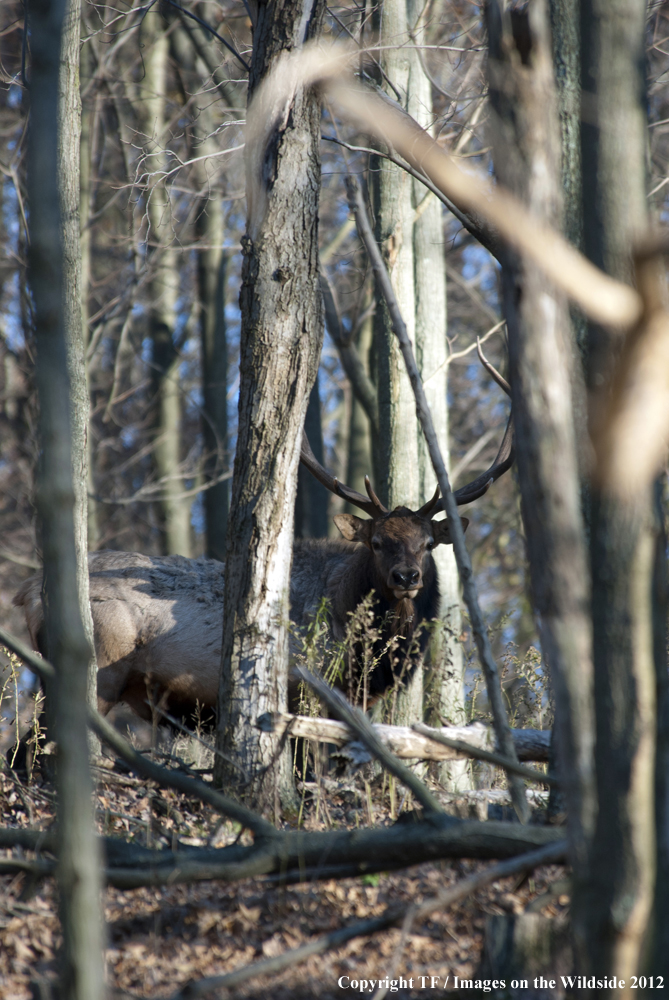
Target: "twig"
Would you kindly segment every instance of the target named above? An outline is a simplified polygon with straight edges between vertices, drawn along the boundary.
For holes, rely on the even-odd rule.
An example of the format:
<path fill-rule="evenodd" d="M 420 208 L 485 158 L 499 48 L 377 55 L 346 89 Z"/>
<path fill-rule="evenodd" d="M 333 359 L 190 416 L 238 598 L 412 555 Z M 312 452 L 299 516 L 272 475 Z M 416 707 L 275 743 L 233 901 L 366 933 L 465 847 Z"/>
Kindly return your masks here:
<path fill-rule="evenodd" d="M 274 958 L 261 961 L 222 976 L 210 977 L 186 984 L 181 990 L 171 996 L 168 1000 L 194 1000 L 216 990 L 229 989 L 258 976 L 275 974 L 304 961 L 313 955 L 336 948 L 355 937 L 369 936 L 403 921 L 410 926 L 415 920 L 450 906 L 496 880 L 533 869 L 543 864 L 563 862 L 567 847 L 566 840 L 551 845 L 494 866 L 463 881 L 458 885 L 441 893 L 417 906 L 390 907 L 380 916 L 371 920 L 364 920 L 340 929 Z M 395 964 L 400 957 L 396 950 Z"/>
<path fill-rule="evenodd" d="M 443 745 L 459 751 L 473 758 L 503 767 L 506 771 L 512 771 L 533 782 L 546 784 L 556 787 L 560 786 L 560 781 L 553 776 L 510 760 L 499 754 L 481 749 L 461 740 L 448 738 L 438 731 L 419 723 L 415 723 L 410 727 L 415 731 Z"/>
<path fill-rule="evenodd" d="M 203 27 L 222 43 L 238 61 L 247 72 L 250 72 L 250 67 L 233 46 L 217 33 L 215 29 L 204 20 L 195 14 L 183 7 L 174 0 L 166 0 L 170 5 L 179 11 L 183 15 L 193 20 Z"/>
<path fill-rule="evenodd" d="M 544 864 L 564 862 L 567 852 L 567 841 L 563 840 L 557 843 L 497 865 L 473 876 L 451 889 L 443 890 L 435 896 L 417 905 L 410 905 L 405 912 L 400 943 L 394 950 L 391 966 L 391 971 L 386 974 L 386 978 L 392 979 L 401 957 L 409 934 L 415 921 L 428 916 L 437 910 L 442 909 L 477 891 L 484 886 L 500 879 L 531 870 Z M 387 990 L 378 990 L 374 995 L 373 1000 L 381 1000 L 386 994 Z"/>
<path fill-rule="evenodd" d="M 400 762 L 380 739 L 372 725 L 359 709 L 352 707 L 341 693 L 333 689 L 322 680 L 303 667 L 297 667 L 294 673 L 305 681 L 326 704 L 329 709 L 345 723 L 387 770 L 410 789 L 416 799 L 423 805 L 427 812 L 444 814 L 443 807 L 422 781 L 405 765 Z"/>
<path fill-rule="evenodd" d="M 477 219 L 463 211 L 440 190 L 423 172 L 413 167 L 402 158 L 389 151 L 386 152 L 368 147 L 353 145 L 333 136 L 323 136 L 324 140 L 333 142 L 355 152 L 364 152 L 384 158 L 398 166 L 424 185 L 431 193 L 435 195 L 464 228 L 500 263 L 502 257 L 501 240 L 499 236 L 491 226 L 487 226 L 481 219 Z"/>
<path fill-rule="evenodd" d="M 324 305 L 327 329 L 337 348 L 343 368 L 350 382 L 356 397 L 362 406 L 375 432 L 379 430 L 379 418 L 377 396 L 354 343 L 345 338 L 331 285 L 327 274 L 322 269 L 320 279 L 320 284 Z"/>
<path fill-rule="evenodd" d="M 480 607 L 470 559 L 464 540 L 464 533 L 435 430 L 427 400 L 412 348 L 387 270 L 373 234 L 357 180 L 349 175 L 346 182 L 350 206 L 355 215 L 360 237 L 365 245 L 376 277 L 388 308 L 394 332 L 400 345 L 415 398 L 417 415 L 423 430 L 446 509 L 450 535 L 466 602 L 487 687 L 498 745 L 505 757 L 516 763 L 517 757 L 503 701 L 500 679 Z M 529 817 L 529 808 L 521 779 L 515 773 L 507 772 L 512 800 L 520 820 L 525 823 Z"/>

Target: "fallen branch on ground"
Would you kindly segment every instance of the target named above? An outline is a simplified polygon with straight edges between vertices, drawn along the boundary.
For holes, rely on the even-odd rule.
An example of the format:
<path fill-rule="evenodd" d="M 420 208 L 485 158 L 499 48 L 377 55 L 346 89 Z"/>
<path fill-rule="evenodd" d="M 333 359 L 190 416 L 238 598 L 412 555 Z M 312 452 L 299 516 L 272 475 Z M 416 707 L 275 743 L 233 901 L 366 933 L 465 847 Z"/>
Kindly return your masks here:
<path fill-rule="evenodd" d="M 425 727 L 425 732 L 413 728 L 380 724 L 372 724 L 379 738 L 397 758 L 441 761 L 473 756 L 475 751 L 492 751 L 495 745 L 494 733 L 491 728 L 478 723 L 469 726 L 429 729 Z M 261 729 L 282 735 L 290 725 L 290 737 L 304 738 L 335 745 L 340 748 L 351 742 L 351 733 L 345 723 L 330 719 L 293 715 L 289 713 L 275 712 L 258 717 L 257 724 Z M 519 761 L 547 762 L 549 757 L 551 730 L 513 729 L 512 734 Z M 440 734 L 451 742 L 442 746 L 433 741 L 438 738 L 432 734 Z M 493 758 L 492 763 L 499 762 Z"/>
<path fill-rule="evenodd" d="M 381 763 L 386 770 L 397 778 L 411 791 L 416 799 L 428 812 L 443 813 L 443 807 L 421 779 L 395 757 L 380 738 L 368 718 L 360 710 L 350 705 L 342 693 L 330 687 L 322 678 L 315 675 L 305 668 L 301 667 L 294 670 L 295 675 L 308 684 L 321 700 L 326 704 Z"/>
<path fill-rule="evenodd" d="M 276 837 L 247 846 L 235 844 L 219 849 L 179 846 L 177 850 L 154 850 L 117 838 L 101 837 L 105 865 L 103 874 L 107 884 L 122 889 L 211 880 L 231 882 L 251 877 L 272 876 L 272 881 L 297 882 L 318 878 L 347 877 L 407 867 L 424 862 L 449 858 L 486 860 L 511 858 L 560 841 L 565 833 L 560 828 L 491 821 L 459 820 L 444 814 L 433 814 L 428 818 L 401 822 L 389 828 L 369 828 L 323 832 L 277 831 Z M 15 843 L 29 849 L 53 850 L 54 841 L 52 831 L 0 831 L 1 846 L 10 847 L 15 832 Z M 40 874 L 51 874 L 52 861 L 36 862 L 20 859 L 0 859 L 14 871 L 39 868 Z"/>
<path fill-rule="evenodd" d="M 215 990 L 234 987 L 253 978 L 278 973 L 305 960 L 313 955 L 336 948 L 356 937 L 368 936 L 397 924 L 402 921 L 406 927 L 438 910 L 446 908 L 494 881 L 531 870 L 543 864 L 560 863 L 565 860 L 567 845 L 565 840 L 556 843 L 497 865 L 464 880 L 454 887 L 444 890 L 421 904 L 399 907 L 390 907 L 378 918 L 356 922 L 276 957 L 260 961 L 225 975 L 211 977 L 188 983 L 168 1000 L 195 1000 Z"/>
<path fill-rule="evenodd" d="M 179 846 L 178 852 L 153 850 L 115 838 L 102 838 L 106 862 L 104 876 L 108 884 L 124 889 L 214 879 L 232 881 L 255 876 L 283 876 L 288 882 L 303 878 L 306 871 L 317 877 L 320 870 L 340 868 L 343 876 L 402 867 L 444 858 L 510 858 L 561 839 L 560 829 L 499 822 L 462 821 L 434 808 L 432 794 L 420 783 L 419 791 L 428 811 L 421 821 L 401 822 L 390 828 L 374 828 L 313 833 L 293 830 L 281 831 L 255 813 L 198 780 L 160 766 L 142 756 L 97 712 L 90 710 L 90 725 L 135 772 L 165 786 L 195 797 L 252 831 L 256 837 L 252 846 L 237 844 L 218 849 Z M 53 677 L 53 667 L 12 636 L 0 629 L 0 641 L 19 655 L 41 677 Z M 36 849 L 47 849 L 51 832 L 21 830 L 13 843 Z M 372 730 L 373 738 L 396 770 L 398 766 Z M 6 831 L 0 838 L 0 846 L 9 846 L 14 832 Z M 16 870 L 15 859 L 6 859 L 6 864 Z M 34 872 L 35 862 L 26 862 L 27 866 Z M 408 770 L 400 764 L 398 774 Z M 51 873 L 40 868 L 39 874 Z"/>
<path fill-rule="evenodd" d="M 501 754 L 488 751 L 474 746 L 465 741 L 447 736 L 438 730 L 434 730 L 420 723 L 414 723 L 411 728 L 419 734 L 438 744 L 467 756 L 502 767 L 536 783 L 559 786 L 558 780 L 553 776 L 522 765 L 514 761 L 510 761 Z"/>

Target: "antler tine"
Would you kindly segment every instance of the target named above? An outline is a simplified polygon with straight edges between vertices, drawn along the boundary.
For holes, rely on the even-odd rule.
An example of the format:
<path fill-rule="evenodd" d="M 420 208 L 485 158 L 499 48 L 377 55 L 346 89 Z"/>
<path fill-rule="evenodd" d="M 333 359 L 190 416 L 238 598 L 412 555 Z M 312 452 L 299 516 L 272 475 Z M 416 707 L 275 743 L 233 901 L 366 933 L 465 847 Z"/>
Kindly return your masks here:
<path fill-rule="evenodd" d="M 514 461 L 513 424 L 513 417 L 511 413 L 508 421 L 503 439 L 494 461 L 488 469 L 474 480 L 454 492 L 455 499 L 458 506 L 471 502 L 485 494 L 492 483 L 503 475 L 512 465 Z"/>
<path fill-rule="evenodd" d="M 458 506 L 474 501 L 486 493 L 492 483 L 507 471 L 512 465 L 514 460 L 513 429 L 513 413 L 511 413 L 508 420 L 504 436 L 497 454 L 491 466 L 474 480 L 453 492 Z M 485 357 L 481 348 L 480 339 L 477 337 L 477 350 L 481 362 L 495 381 L 509 397 L 511 393 L 509 384 Z M 435 512 L 444 509 L 443 499 L 438 502 Z"/>
<path fill-rule="evenodd" d="M 375 497 L 369 499 L 346 485 L 341 483 L 326 470 L 318 461 L 314 455 L 305 432 L 303 433 L 300 460 L 314 477 L 329 491 L 362 510 L 373 518 L 377 517 L 382 513 L 387 512 Z"/>
<path fill-rule="evenodd" d="M 477 350 L 480 361 L 495 381 L 510 398 L 511 392 L 510 385 L 488 360 L 484 355 L 481 346 L 480 338 L 477 335 Z"/>
<path fill-rule="evenodd" d="M 435 513 L 442 508 L 436 506 L 439 499 L 440 489 L 437 484 L 436 490 L 432 498 L 423 505 L 416 513 L 416 517 L 429 518 L 432 513 Z"/>
<path fill-rule="evenodd" d="M 376 509 L 378 514 L 387 514 L 388 510 L 381 502 L 372 488 L 369 476 L 365 476 L 365 486 L 368 494 Z"/>

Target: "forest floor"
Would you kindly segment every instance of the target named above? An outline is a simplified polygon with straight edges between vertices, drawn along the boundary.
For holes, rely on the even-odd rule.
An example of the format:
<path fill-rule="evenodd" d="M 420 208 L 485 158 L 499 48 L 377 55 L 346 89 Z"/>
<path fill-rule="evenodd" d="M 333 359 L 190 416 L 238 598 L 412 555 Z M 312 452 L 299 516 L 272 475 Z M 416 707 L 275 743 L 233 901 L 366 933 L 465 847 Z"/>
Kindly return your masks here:
<path fill-rule="evenodd" d="M 278 887 L 259 878 L 232 884 L 209 882 L 122 891 L 109 887 L 104 894 L 107 981 L 112 989 L 141 998 L 168 997 L 190 980 L 219 975 L 297 947 L 316 937 L 356 921 L 381 914 L 390 904 L 419 902 L 482 868 L 484 863 L 471 861 L 446 861 L 419 865 L 402 872 Z M 454 979 L 474 979 L 481 965 L 486 920 L 492 915 L 520 914 L 530 910 L 565 922 L 570 898 L 560 884 L 565 872 L 562 866 L 544 866 L 528 877 L 503 879 L 414 926 L 404 942 L 399 928 L 358 939 L 266 978 L 256 978 L 232 990 L 215 992 L 213 996 L 292 998 L 331 998 L 349 995 L 337 982 L 369 981 L 368 996 L 375 993 L 371 980 L 395 979 L 393 992 L 399 997 L 438 996 L 451 993 Z M 220 846 L 235 841 L 238 831 L 205 804 L 124 773 L 97 770 L 96 811 L 99 832 L 155 847 L 182 844 Z M 31 981 L 55 977 L 60 936 L 55 885 L 50 878 L 33 885 L 24 874 L 0 876 L 0 994 L 4 1000 L 31 1000 Z M 302 821 L 308 829 L 348 828 L 369 823 L 390 825 L 389 796 L 381 794 L 381 782 L 368 782 L 352 809 L 350 791 L 339 794 L 329 781 L 327 797 L 308 798 Z M 39 776 L 22 785 L 7 768 L 0 776 L 0 807 L 3 827 L 49 828 L 54 820 L 54 792 Z M 21 857 L 21 848 L 0 855 Z"/>

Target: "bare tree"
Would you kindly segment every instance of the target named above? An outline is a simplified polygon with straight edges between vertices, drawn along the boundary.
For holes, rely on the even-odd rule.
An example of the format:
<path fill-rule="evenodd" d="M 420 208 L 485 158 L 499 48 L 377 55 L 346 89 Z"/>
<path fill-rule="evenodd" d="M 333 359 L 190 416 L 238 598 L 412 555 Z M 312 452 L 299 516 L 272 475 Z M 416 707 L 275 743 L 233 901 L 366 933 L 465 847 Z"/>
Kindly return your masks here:
<path fill-rule="evenodd" d="M 97 706 L 97 666 L 94 652 L 93 627 L 89 598 L 88 554 L 89 416 L 90 407 L 86 372 L 84 331 L 82 324 L 82 289 L 80 227 L 80 158 L 81 104 L 79 86 L 80 35 L 81 14 L 79 0 L 68 0 L 63 28 L 60 61 L 58 143 L 58 183 L 61 207 L 63 259 L 63 321 L 67 352 L 70 393 L 74 502 L 74 523 L 77 566 L 77 589 L 81 617 L 89 648 L 89 661 L 87 673 L 87 699 L 91 707 Z M 99 743 L 94 735 L 90 734 L 92 752 L 99 752 Z"/>
<path fill-rule="evenodd" d="M 86 697 L 91 648 L 82 623 L 77 550 L 86 531 L 85 508 L 80 508 L 75 532 L 76 497 L 85 491 L 85 430 L 73 435 L 70 374 L 73 365 L 72 339 L 80 339 L 81 325 L 77 284 L 73 302 L 66 306 L 64 254 L 73 250 L 66 240 L 68 219 L 61 217 L 62 205 L 74 206 L 74 243 L 78 241 L 78 184 L 71 202 L 61 198 L 62 163 L 58 137 L 65 125 L 62 74 L 59 68 L 64 22 L 69 41 L 78 37 L 79 5 L 62 2 L 34 2 L 29 7 L 31 38 L 31 117 L 29 163 L 30 226 L 29 277 L 34 299 L 42 463 L 37 499 L 41 523 L 44 557 L 44 598 L 47 647 L 58 674 L 47 696 L 54 701 L 56 719 L 60 909 L 63 929 L 62 996 L 78 1000 L 95 1000 L 102 995 L 102 945 L 98 848 L 93 828 L 92 795 L 86 732 Z M 76 70 L 69 77 L 69 105 L 77 105 Z M 66 44 L 62 51 L 71 68 L 79 63 L 76 43 L 73 52 Z M 87 417 L 88 405 L 81 400 L 81 385 L 86 386 L 81 366 L 80 399 L 81 409 Z M 71 163 L 78 165 L 78 147 Z M 65 328 L 69 309 L 69 332 Z"/>
<path fill-rule="evenodd" d="M 561 776 L 568 805 L 572 856 L 578 878 L 585 876 L 594 821 L 592 752 L 594 740 L 589 583 L 585 534 L 580 504 L 579 476 L 572 404 L 573 352 L 568 308 L 563 296 L 549 285 L 537 266 L 509 252 L 504 256 L 503 279 L 504 304 L 509 338 L 510 378 L 513 396 L 519 477 L 535 606 L 540 615 L 542 646 L 555 690 Z M 560 142 L 547 10 L 543 3 L 534 4 L 531 13 L 517 6 L 506 10 L 493 0 L 487 6 L 490 81 L 495 170 L 500 180 L 526 203 L 535 215 L 558 227 L 561 223 L 560 182 Z"/>
<path fill-rule="evenodd" d="M 157 8 L 148 12 L 143 22 L 142 31 L 145 47 L 145 75 L 140 84 L 140 113 L 143 135 L 144 157 L 141 168 L 147 177 L 146 217 L 149 251 L 149 323 L 152 352 L 151 358 L 155 440 L 154 445 L 156 472 L 162 488 L 161 516 L 165 552 L 190 556 L 190 503 L 179 495 L 185 491 L 180 473 L 182 406 L 180 376 L 181 357 L 177 340 L 177 303 L 179 292 L 179 273 L 173 228 L 172 208 L 166 186 L 161 175 L 168 170 L 164 147 L 168 125 L 165 106 L 168 83 L 169 40 L 166 23 Z"/>
<path fill-rule="evenodd" d="M 653 770 L 655 727 L 655 672 L 652 639 L 652 589 L 654 541 L 651 489 L 624 499 L 594 485 L 589 511 L 596 741 L 595 758 L 597 817 L 586 882 L 577 889 L 574 911 L 577 916 L 575 939 L 583 965 L 596 973 L 604 970 L 625 978 L 638 970 L 651 915 L 655 869 L 654 793 Z M 646 118 L 644 94 L 643 57 L 646 4 L 640 0 L 621 0 L 609 6 L 586 0 L 581 5 L 583 222 L 585 254 L 609 274 L 627 283 L 632 281 L 632 249 L 647 225 L 645 153 Z M 612 332 L 591 324 L 588 329 L 587 383 L 593 396 L 591 428 L 596 435 L 603 392 L 609 387 L 616 350 Z"/>
<path fill-rule="evenodd" d="M 428 189 L 397 165 L 379 156 L 372 172 L 377 230 L 399 304 L 426 385 L 435 426 L 446 455 L 448 451 L 447 368 L 447 324 L 442 205 Z M 398 504 L 421 506 L 433 493 L 436 481 L 418 422 L 413 395 L 385 304 L 380 300 L 375 315 L 376 382 L 379 408 L 379 427 L 375 450 L 377 482 L 380 494 L 391 508 Z M 424 128 L 432 127 L 432 82 L 426 76 L 417 45 L 424 41 L 426 26 L 420 4 L 384 0 L 377 15 L 381 48 L 380 65 L 388 90 Z M 452 549 L 445 547 L 437 555 L 442 601 L 440 611 L 443 629 L 432 646 L 437 711 L 456 725 L 464 720 L 464 699 L 462 653 L 458 639 L 460 631 L 459 585 Z M 423 675 L 417 671 L 411 681 L 410 692 L 400 697 L 398 719 L 421 720 L 423 713 Z M 467 768 L 458 764 L 442 767 L 442 779 L 449 785 L 466 783 Z"/>
<path fill-rule="evenodd" d="M 288 595 L 294 506 L 302 427 L 320 353 L 323 321 L 318 275 L 319 105 L 315 94 L 299 89 L 288 108 L 273 108 L 268 94 L 259 115 L 271 114 L 269 122 L 256 123 L 262 137 L 257 148 L 247 146 L 247 181 L 250 185 L 241 295 L 242 319 L 238 437 L 228 531 L 221 683 L 218 716 L 218 747 L 238 762 L 251 779 L 242 792 L 265 809 L 276 810 L 279 797 L 288 805 L 293 798 L 289 755 L 273 735 L 260 733 L 252 724 L 259 715 L 285 706 L 287 695 L 287 643 Z M 299 46 L 318 34 L 324 11 L 322 2 L 309 7 L 297 0 L 258 7 L 249 84 L 250 99 L 261 89 L 263 78 L 283 51 Z M 215 780 L 238 784 L 239 772 L 219 763 Z"/>

